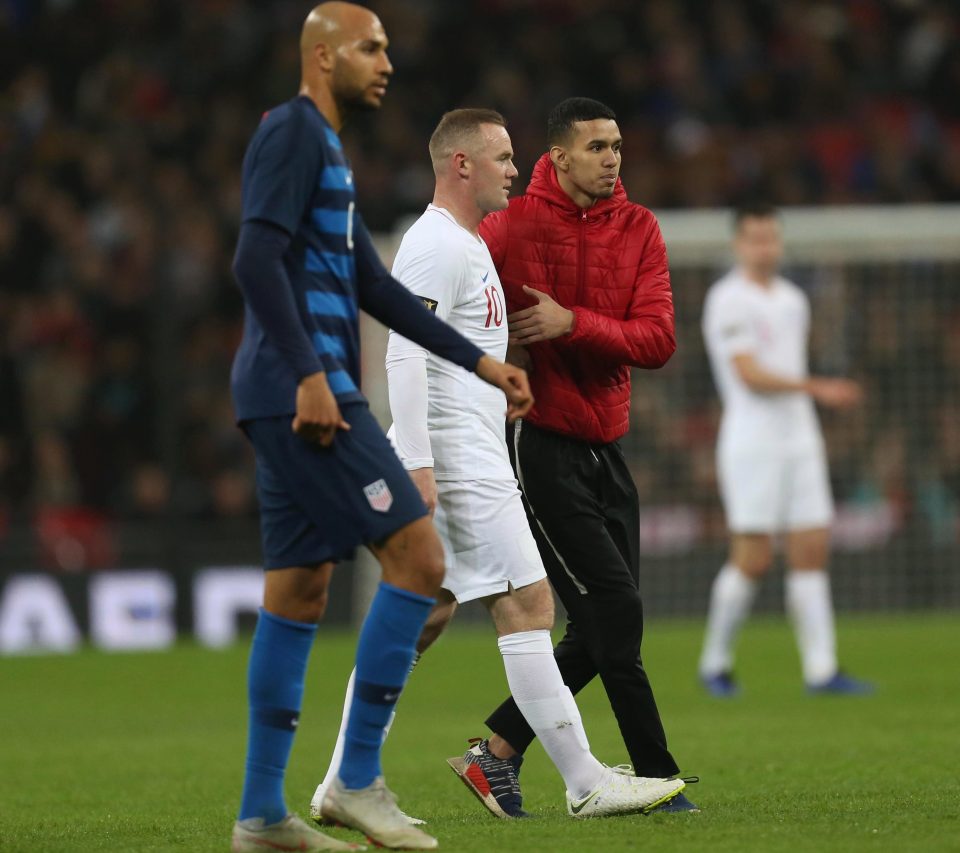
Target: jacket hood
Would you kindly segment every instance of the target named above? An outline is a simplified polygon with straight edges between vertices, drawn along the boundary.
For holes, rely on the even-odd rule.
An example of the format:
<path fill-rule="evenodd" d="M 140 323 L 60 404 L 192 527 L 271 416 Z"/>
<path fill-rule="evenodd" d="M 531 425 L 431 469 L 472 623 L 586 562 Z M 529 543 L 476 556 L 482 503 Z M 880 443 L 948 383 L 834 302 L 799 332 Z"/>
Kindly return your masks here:
<path fill-rule="evenodd" d="M 543 154 L 536 164 L 526 191 L 527 195 L 536 196 L 567 212 L 579 215 L 581 209 L 567 194 L 560 185 L 549 152 Z M 601 215 L 611 212 L 615 208 L 628 201 L 626 192 L 618 175 L 613 194 L 610 198 L 598 200 L 589 210 L 594 214 Z"/>

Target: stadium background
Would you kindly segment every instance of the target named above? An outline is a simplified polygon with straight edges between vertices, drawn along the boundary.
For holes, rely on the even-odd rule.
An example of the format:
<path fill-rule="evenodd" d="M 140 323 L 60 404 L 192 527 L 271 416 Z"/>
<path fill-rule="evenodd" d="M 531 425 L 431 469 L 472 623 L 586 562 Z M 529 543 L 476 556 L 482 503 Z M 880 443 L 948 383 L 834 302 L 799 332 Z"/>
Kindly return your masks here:
<path fill-rule="evenodd" d="M 425 141 L 442 111 L 461 105 L 493 106 L 508 116 L 522 186 L 541 151 L 547 109 L 570 93 L 596 96 L 615 107 L 625 139 L 623 177 L 629 196 L 660 215 L 671 256 L 680 348 L 664 371 L 635 374 L 632 428 L 624 442 L 643 502 L 644 590 L 650 615 L 700 615 L 725 546 L 712 460 L 718 409 L 698 330 L 704 288 L 726 265 L 726 207 L 759 196 L 786 207 L 790 270 L 814 300 L 813 367 L 863 380 L 868 402 L 857 414 L 824 417 L 840 514 L 833 571 L 837 605 L 842 611 L 956 607 L 960 602 L 960 206 L 960 15 L 955 4 L 919 0 L 659 2 L 536 0 L 374 4 L 390 35 L 395 75 L 382 111 L 352 123 L 343 136 L 355 170 L 361 208 L 388 261 L 403 223 L 429 200 L 432 184 Z M 259 556 L 250 454 L 232 420 L 227 376 L 243 313 L 229 267 L 237 228 L 240 159 L 262 111 L 294 94 L 299 72 L 295 35 L 306 10 L 304 3 L 233 0 L 152 3 L 6 0 L 0 10 L 0 593 L 0 653 L 36 647 L 72 648 L 103 613 L 121 613 L 124 626 L 93 631 L 101 644 L 163 645 L 174 640 L 167 623 L 196 628 L 203 589 L 223 592 L 206 568 L 257 566 Z M 344 623 L 363 608 L 362 572 L 339 571 L 330 619 Z M 365 385 L 378 414 L 385 416 L 380 329 L 366 326 Z M 75 628 L 55 629 L 43 621 L 59 589 Z M 234 573 L 240 610 L 256 593 L 255 573 Z M 760 605 L 778 610 L 781 590 L 773 579 Z M 216 613 L 211 636 L 227 643 L 233 635 Z M 103 583 L 120 569 L 123 590 Z"/>

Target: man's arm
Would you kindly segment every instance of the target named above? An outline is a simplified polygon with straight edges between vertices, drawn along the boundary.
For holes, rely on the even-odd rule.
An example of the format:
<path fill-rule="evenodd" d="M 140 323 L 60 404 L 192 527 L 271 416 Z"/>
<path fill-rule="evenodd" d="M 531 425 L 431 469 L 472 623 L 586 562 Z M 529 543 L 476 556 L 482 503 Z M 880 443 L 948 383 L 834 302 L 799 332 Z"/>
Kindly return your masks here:
<path fill-rule="evenodd" d="M 739 378 L 754 393 L 764 395 L 791 393 L 806 393 L 823 405 L 840 408 L 855 405 L 863 396 L 858 384 L 849 380 L 824 377 L 789 377 L 770 370 L 760 364 L 756 355 L 761 345 L 751 303 L 738 292 L 720 288 L 709 293 L 704 307 L 703 332 L 707 348 L 721 359 L 729 360 Z"/>
<path fill-rule="evenodd" d="M 749 352 L 740 352 L 731 356 L 731 361 L 738 376 L 754 393 L 765 394 L 794 393 L 798 392 L 809 393 L 808 379 L 793 379 L 770 372 L 760 365 L 753 354 Z"/>
<path fill-rule="evenodd" d="M 257 147 L 250 152 L 252 163 L 243 191 L 242 223 L 233 265 L 234 273 L 250 311 L 254 314 L 264 333 L 291 368 L 298 381 L 293 428 L 299 435 L 328 447 L 338 430 L 351 428 L 342 418 L 334 395 L 329 387 L 320 355 L 304 329 L 283 259 L 306 205 L 320 165 L 317 145 L 310 145 L 300 115 L 295 113 L 292 118 L 273 127 L 256 143 Z"/>
<path fill-rule="evenodd" d="M 433 472 L 434 462 L 428 426 L 428 404 L 427 349 L 391 330 L 387 347 L 386 360 L 390 406 L 393 419 L 392 433 L 397 452 L 431 513 L 436 509 L 437 487 Z M 437 317 L 445 321 L 457 299 L 461 276 L 462 258 L 438 245 L 421 245 L 409 246 L 404 242 L 394 263 L 393 275 Z"/>
<path fill-rule="evenodd" d="M 433 468 L 434 462 L 427 421 L 428 403 L 428 385 L 425 352 L 405 339 L 392 334 L 386 357 L 389 402 L 394 425 L 394 435 L 398 453 L 406 469 Z M 399 345 L 395 346 L 395 336 Z"/>
<path fill-rule="evenodd" d="M 357 216 L 354 221 L 354 245 L 360 308 L 389 328 L 426 349 L 474 373 L 480 359 L 485 353 L 426 309 L 422 301 L 392 277 L 383 265 L 362 220 Z"/>
<path fill-rule="evenodd" d="M 428 405 L 428 388 L 426 362 L 426 353 L 419 347 L 392 333 L 387 355 L 388 394 L 393 422 L 393 435 L 398 455 L 417 487 L 430 513 L 434 512 L 437 500 L 437 487 L 433 472 L 434 462 L 427 421 Z M 401 343 L 395 348 L 394 339 Z"/>
<path fill-rule="evenodd" d="M 335 398 L 327 382 L 323 365 L 301 322 L 291 284 L 283 263 L 283 257 L 291 240 L 290 234 L 275 225 L 255 220 L 242 223 L 233 265 L 233 270 L 247 305 L 256 318 L 265 334 L 293 370 L 298 382 L 293 431 L 326 447 L 332 442 L 337 430 L 350 428 L 342 418 Z"/>
<path fill-rule="evenodd" d="M 428 350 L 478 375 L 482 379 L 504 391 L 508 402 L 507 417 L 511 420 L 524 416 L 532 406 L 533 400 L 525 372 L 518 368 L 497 362 L 425 308 L 421 300 L 394 279 L 384 267 L 361 220 L 357 218 L 354 225 L 355 255 L 360 307 L 385 325 Z"/>
<path fill-rule="evenodd" d="M 509 315 L 511 343 L 524 345 L 552 339 L 561 347 L 574 347 L 613 362 L 643 368 L 657 368 L 664 365 L 676 349 L 673 302 L 665 246 L 658 226 L 653 223 L 637 274 L 634 291 L 626 320 L 617 320 L 580 306 L 565 309 L 549 296 L 526 287 L 524 291 L 538 299 L 537 305 Z"/>
<path fill-rule="evenodd" d="M 814 376 L 801 379 L 792 379 L 769 371 L 759 365 L 753 353 L 741 352 L 731 357 L 735 370 L 745 384 L 757 394 L 806 393 L 823 405 L 836 408 L 846 408 L 858 404 L 862 398 L 862 390 L 858 383 L 846 379 Z"/>
<path fill-rule="evenodd" d="M 298 382 L 307 376 L 324 370 L 319 354 L 315 350 L 302 324 L 289 278 L 282 260 L 292 238 L 285 230 L 271 223 L 260 221 L 246 221 L 241 227 L 233 264 L 233 272 L 246 302 L 266 335 L 294 371 Z"/>

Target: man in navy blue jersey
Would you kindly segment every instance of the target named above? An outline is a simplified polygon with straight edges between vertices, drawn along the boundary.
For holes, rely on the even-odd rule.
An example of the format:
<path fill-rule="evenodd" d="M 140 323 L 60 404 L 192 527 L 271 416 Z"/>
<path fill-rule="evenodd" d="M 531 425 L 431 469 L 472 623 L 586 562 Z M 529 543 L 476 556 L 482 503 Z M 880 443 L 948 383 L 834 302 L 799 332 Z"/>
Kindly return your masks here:
<path fill-rule="evenodd" d="M 379 108 L 392 72 L 383 27 L 373 12 L 349 3 L 333 2 L 317 6 L 306 19 L 301 36 L 302 79 L 298 97 L 266 113 L 249 146 L 243 165 L 243 214 L 234 267 L 246 304 L 244 335 L 233 366 L 232 384 L 238 420 L 254 447 L 266 574 L 264 600 L 253 641 L 249 667 L 249 736 L 243 799 L 231 842 L 233 851 L 356 849 L 313 829 L 285 809 L 283 777 L 299 715 L 306 667 L 334 564 L 365 543 L 380 561 L 383 576 L 358 639 L 355 688 L 339 775 L 326 793 L 323 812 L 339 823 L 359 829 L 378 845 L 402 849 L 433 849 L 437 840 L 408 823 L 385 785 L 380 764 L 381 734 L 403 687 L 418 639 L 443 578 L 443 550 L 418 492 L 373 417 L 359 388 L 360 367 L 358 313 L 361 308 L 397 332 L 505 391 L 508 418 L 522 417 L 533 403 L 524 371 L 495 361 L 440 320 L 383 268 L 356 208 L 352 175 L 337 134 L 352 111 Z"/>

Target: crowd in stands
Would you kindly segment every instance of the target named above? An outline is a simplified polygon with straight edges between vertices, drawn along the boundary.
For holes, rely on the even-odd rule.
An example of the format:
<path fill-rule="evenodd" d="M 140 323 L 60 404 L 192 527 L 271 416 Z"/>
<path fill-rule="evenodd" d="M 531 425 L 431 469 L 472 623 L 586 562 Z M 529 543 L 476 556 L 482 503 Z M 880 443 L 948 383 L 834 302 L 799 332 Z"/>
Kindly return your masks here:
<path fill-rule="evenodd" d="M 308 4 L 286 0 L 171 0 L 159 4 L 107 0 L 6 0 L 0 8 L 0 529 L 46 517 L 153 518 L 172 512 L 198 518 L 252 516 L 254 509 L 250 456 L 232 418 L 227 375 L 242 321 L 242 305 L 229 268 L 238 223 L 240 162 L 247 142 L 263 111 L 295 94 L 299 77 L 297 35 Z M 956 4 L 931 0 L 852 0 L 848 2 L 633 0 L 383 0 L 371 4 L 386 24 L 395 74 L 380 114 L 361 117 L 344 132 L 364 216 L 372 230 L 390 231 L 403 216 L 422 210 L 433 189 L 425 141 L 444 110 L 467 105 L 496 107 L 507 116 L 523 185 L 544 144 L 545 115 L 556 101 L 573 94 L 596 96 L 616 109 L 625 139 L 623 177 L 630 198 L 655 209 L 721 207 L 759 196 L 781 205 L 960 201 L 960 18 Z M 716 505 L 710 462 L 717 409 L 699 342 L 699 305 L 678 297 L 681 349 L 662 382 L 653 376 L 638 382 L 630 446 L 642 492 L 672 503 Z M 931 351 L 920 367 L 960 376 L 960 346 L 946 332 L 957 297 L 935 288 L 922 291 L 920 304 L 891 284 L 889 291 L 862 289 L 875 325 L 864 324 L 851 358 L 876 401 L 911 382 L 896 357 L 897 312 L 908 311 Z M 903 489 L 913 426 L 902 421 L 879 431 L 864 422 L 836 451 L 850 488 Z M 944 445 L 939 505 L 960 494 L 960 443 L 954 426 L 960 402 L 953 396 L 931 415 L 929 441 Z M 702 295 L 703 278 L 686 292 Z"/>

